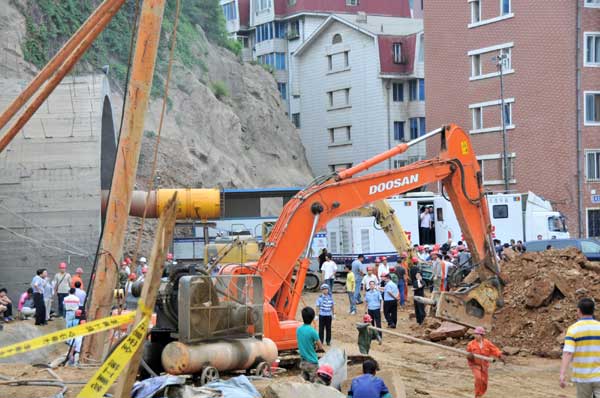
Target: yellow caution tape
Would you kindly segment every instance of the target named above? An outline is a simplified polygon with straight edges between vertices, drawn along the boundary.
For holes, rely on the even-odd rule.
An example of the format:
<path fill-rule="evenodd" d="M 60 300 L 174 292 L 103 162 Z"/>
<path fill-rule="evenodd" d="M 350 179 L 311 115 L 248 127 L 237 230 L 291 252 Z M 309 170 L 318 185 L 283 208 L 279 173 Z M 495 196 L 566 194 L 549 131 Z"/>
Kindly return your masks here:
<path fill-rule="evenodd" d="M 134 321 L 136 313 L 132 312 L 126 314 L 104 318 L 73 327 L 65 329 L 26 341 L 10 345 L 4 347 L 0 347 L 0 358 L 4 358 L 38 349 L 47 346 L 62 342 L 76 337 L 89 335 L 114 328 Z"/>
<path fill-rule="evenodd" d="M 150 319 L 146 315 L 136 326 L 134 330 L 121 342 L 80 392 L 76 398 L 101 398 L 108 390 L 117 379 L 118 377 L 144 340 Z"/>

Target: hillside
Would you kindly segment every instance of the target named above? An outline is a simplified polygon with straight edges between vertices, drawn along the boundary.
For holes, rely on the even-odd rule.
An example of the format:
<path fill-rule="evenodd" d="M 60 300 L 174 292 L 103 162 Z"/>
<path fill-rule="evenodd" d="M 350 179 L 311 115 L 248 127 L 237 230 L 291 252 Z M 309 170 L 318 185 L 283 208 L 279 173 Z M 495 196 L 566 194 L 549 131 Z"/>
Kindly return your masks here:
<path fill-rule="evenodd" d="M 168 109 L 159 149 L 157 178 L 157 187 L 241 187 L 302 186 L 312 179 L 298 132 L 287 117 L 272 75 L 260 65 L 243 63 L 235 53 L 236 47 L 223 34 L 222 19 L 210 15 L 220 11 L 217 0 L 184 0 L 178 35 L 177 50 L 168 103 Z M 6 56 L 0 58 L 0 72 L 3 78 L 12 79 L 21 84 L 31 79 L 38 67 L 43 65 L 77 27 L 76 23 L 87 15 L 84 11 L 99 1 L 0 0 L 0 31 Z M 97 72 L 105 64 L 111 65 L 109 75 L 114 90 L 113 107 L 119 126 L 130 33 L 129 22 L 132 2 L 128 2 L 129 8 L 122 10 L 97 41 L 90 53 L 77 65 L 75 73 Z M 174 10 L 171 5 L 166 12 L 150 107 L 146 122 L 136 189 L 147 188 L 157 135 L 167 61 L 168 38 L 172 31 Z M 147 252 L 151 239 L 144 239 L 143 252 Z M 130 232 L 138 224 L 138 220 L 130 220 Z M 145 233 L 150 233 L 153 222 L 149 223 Z M 130 235 L 127 246 L 130 251 L 132 247 Z M 203 4 L 202 14 L 195 7 Z M 203 28 L 193 22 L 204 23 Z"/>

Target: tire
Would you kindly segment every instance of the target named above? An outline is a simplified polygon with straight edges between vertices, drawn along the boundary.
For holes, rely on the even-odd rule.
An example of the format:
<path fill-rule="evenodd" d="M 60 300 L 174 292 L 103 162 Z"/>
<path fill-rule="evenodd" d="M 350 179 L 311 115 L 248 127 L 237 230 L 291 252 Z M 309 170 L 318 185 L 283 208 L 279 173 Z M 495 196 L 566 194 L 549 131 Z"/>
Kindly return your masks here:
<path fill-rule="evenodd" d="M 319 288 L 320 283 L 320 279 L 318 275 L 311 272 L 308 272 L 306 276 L 304 286 L 304 290 L 309 291 L 317 291 Z"/>

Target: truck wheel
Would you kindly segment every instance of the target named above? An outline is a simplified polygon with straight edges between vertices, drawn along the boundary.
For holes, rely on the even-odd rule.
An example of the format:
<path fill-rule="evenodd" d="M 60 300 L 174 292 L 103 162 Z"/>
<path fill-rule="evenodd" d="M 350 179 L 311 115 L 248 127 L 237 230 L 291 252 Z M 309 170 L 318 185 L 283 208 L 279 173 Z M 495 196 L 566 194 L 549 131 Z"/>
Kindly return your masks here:
<path fill-rule="evenodd" d="M 213 381 L 215 381 L 219 379 L 219 371 L 215 368 L 211 366 L 209 366 L 204 368 L 201 374 L 200 381 L 201 385 L 204 385 Z"/>
<path fill-rule="evenodd" d="M 260 362 L 257 366 L 255 372 L 256 376 L 269 378 L 272 377 L 271 367 L 269 363 L 265 362 Z"/>
<path fill-rule="evenodd" d="M 304 289 L 308 291 L 314 291 L 318 290 L 320 282 L 320 279 L 316 274 L 308 272 L 306 276 L 304 285 Z"/>

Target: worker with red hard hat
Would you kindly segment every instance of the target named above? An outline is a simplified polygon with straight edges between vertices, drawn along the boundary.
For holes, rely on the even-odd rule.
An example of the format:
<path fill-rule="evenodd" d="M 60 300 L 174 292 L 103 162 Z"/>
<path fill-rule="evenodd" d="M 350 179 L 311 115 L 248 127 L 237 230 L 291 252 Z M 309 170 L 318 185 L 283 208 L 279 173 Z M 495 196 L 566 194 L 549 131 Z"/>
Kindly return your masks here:
<path fill-rule="evenodd" d="M 52 284 L 54 287 L 54 294 L 58 296 L 58 310 L 59 316 L 64 318 L 66 314 L 64 306 L 64 300 L 69 294 L 71 287 L 71 283 L 72 279 L 70 274 L 67 271 L 67 263 L 61 262 L 59 265 L 59 271 L 55 275 L 52 280 Z"/>
<path fill-rule="evenodd" d="M 80 267 L 78 267 L 75 272 L 75 275 L 72 276 L 71 281 L 71 287 L 74 288 L 75 288 L 75 282 L 80 282 L 80 288 L 81 290 L 85 290 L 84 288 L 84 284 L 82 279 L 83 269 Z"/>
<path fill-rule="evenodd" d="M 474 339 L 467 345 L 467 351 L 470 353 L 468 357 L 468 364 L 472 371 L 474 378 L 475 398 L 483 397 L 487 390 L 488 384 L 488 374 L 489 362 L 475 357 L 476 354 L 488 357 L 498 357 L 503 363 L 505 360 L 500 349 L 487 339 L 484 338 L 486 332 L 484 328 L 479 326 L 475 328 L 473 335 Z"/>

